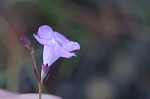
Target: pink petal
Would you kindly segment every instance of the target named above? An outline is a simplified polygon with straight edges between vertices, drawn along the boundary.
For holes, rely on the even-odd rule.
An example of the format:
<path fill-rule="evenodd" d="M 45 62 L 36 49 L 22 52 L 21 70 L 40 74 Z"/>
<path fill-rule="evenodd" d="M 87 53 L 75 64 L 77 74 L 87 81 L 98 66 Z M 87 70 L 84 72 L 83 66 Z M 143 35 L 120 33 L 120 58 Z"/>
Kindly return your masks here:
<path fill-rule="evenodd" d="M 59 44 L 63 45 L 64 44 L 68 43 L 69 41 L 65 36 L 57 32 L 54 32 L 55 38 L 56 41 L 60 43 Z"/>
<path fill-rule="evenodd" d="M 62 47 L 64 48 L 64 49 L 68 51 L 80 50 L 78 49 L 80 49 L 80 45 L 76 42 L 70 41 Z"/>
<path fill-rule="evenodd" d="M 51 66 L 59 57 L 60 56 L 56 55 L 54 48 L 55 47 L 45 46 L 44 45 L 43 56 L 43 63 L 44 65 L 48 64 L 48 66 Z"/>
<path fill-rule="evenodd" d="M 40 44 L 48 46 L 53 46 L 52 41 L 50 40 L 41 39 L 37 34 L 33 34 L 33 35 Z"/>
<path fill-rule="evenodd" d="M 38 30 L 38 34 L 41 39 L 49 39 L 49 40 L 53 38 L 54 36 L 54 34 L 52 28 L 47 25 L 42 25 L 44 26 L 40 26 Z"/>
<path fill-rule="evenodd" d="M 75 53 L 73 53 L 61 48 L 60 46 L 55 46 L 55 52 L 59 57 L 70 58 L 73 56 L 76 56 Z"/>

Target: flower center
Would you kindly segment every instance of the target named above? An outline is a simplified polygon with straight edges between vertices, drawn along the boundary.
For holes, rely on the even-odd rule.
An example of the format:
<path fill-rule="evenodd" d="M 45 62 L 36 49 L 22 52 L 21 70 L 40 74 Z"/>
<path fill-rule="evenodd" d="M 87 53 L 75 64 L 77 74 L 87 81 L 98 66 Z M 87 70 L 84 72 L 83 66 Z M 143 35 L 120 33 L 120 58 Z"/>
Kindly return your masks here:
<path fill-rule="evenodd" d="M 62 47 L 63 46 L 62 43 L 61 43 L 54 39 L 52 39 L 52 43 L 55 45 L 58 45 Z"/>
<path fill-rule="evenodd" d="M 58 42 L 54 39 L 52 39 L 52 43 L 55 45 L 58 45 Z"/>

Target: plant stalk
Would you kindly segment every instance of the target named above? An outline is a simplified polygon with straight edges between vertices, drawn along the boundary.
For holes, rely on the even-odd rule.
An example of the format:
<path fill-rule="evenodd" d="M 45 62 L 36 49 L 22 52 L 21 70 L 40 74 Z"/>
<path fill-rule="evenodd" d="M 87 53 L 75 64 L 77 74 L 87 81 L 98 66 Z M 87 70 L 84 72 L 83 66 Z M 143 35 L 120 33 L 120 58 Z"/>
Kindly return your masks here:
<path fill-rule="evenodd" d="M 39 84 L 39 99 L 42 99 L 42 86 L 43 85 Z"/>
<path fill-rule="evenodd" d="M 34 68 L 34 71 L 38 82 L 39 92 L 39 99 L 42 99 L 42 85 L 41 81 L 38 70 L 37 65 L 35 60 L 34 53 L 32 49 L 28 50 L 30 51 L 30 53 L 32 60 Z"/>
<path fill-rule="evenodd" d="M 31 51 L 30 54 L 32 58 L 32 60 L 34 67 L 34 71 L 39 85 L 40 84 L 42 86 L 39 74 L 36 63 L 34 55 Z"/>

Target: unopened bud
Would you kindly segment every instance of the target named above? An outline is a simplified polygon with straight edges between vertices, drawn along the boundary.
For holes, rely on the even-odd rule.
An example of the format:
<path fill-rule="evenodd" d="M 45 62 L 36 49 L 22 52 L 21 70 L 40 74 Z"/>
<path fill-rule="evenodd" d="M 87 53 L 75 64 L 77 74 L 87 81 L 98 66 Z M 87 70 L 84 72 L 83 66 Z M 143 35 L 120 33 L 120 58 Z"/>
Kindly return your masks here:
<path fill-rule="evenodd" d="M 20 39 L 20 41 L 23 45 L 29 49 L 30 49 L 31 43 L 29 39 L 25 36 L 23 35 Z"/>

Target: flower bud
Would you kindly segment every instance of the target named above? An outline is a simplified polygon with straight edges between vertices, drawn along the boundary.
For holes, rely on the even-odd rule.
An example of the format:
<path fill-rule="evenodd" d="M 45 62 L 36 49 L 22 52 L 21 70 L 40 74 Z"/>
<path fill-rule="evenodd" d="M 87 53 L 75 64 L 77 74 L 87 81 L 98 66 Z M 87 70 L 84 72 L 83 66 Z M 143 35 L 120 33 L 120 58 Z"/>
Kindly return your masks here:
<path fill-rule="evenodd" d="M 20 38 L 20 41 L 23 45 L 29 49 L 30 49 L 31 45 L 31 43 L 29 39 L 24 35 Z"/>

